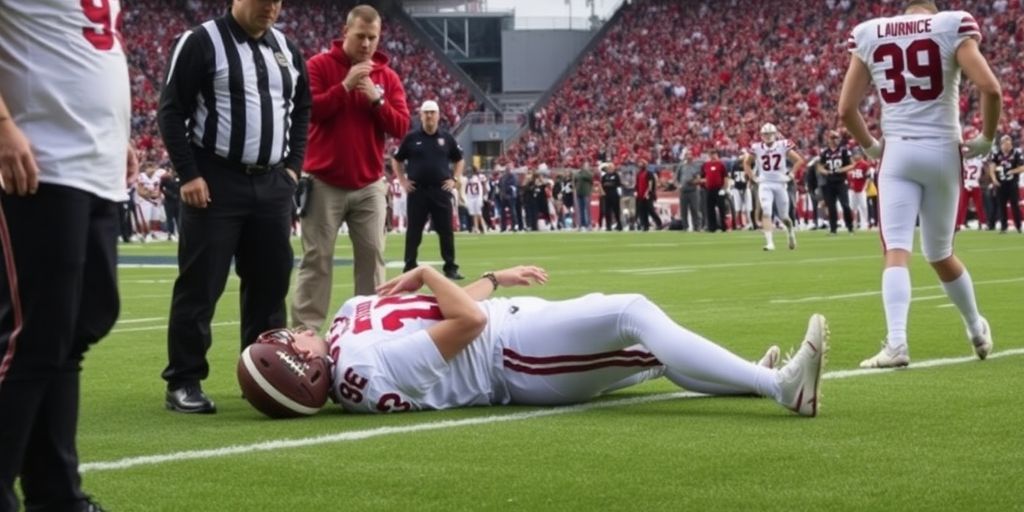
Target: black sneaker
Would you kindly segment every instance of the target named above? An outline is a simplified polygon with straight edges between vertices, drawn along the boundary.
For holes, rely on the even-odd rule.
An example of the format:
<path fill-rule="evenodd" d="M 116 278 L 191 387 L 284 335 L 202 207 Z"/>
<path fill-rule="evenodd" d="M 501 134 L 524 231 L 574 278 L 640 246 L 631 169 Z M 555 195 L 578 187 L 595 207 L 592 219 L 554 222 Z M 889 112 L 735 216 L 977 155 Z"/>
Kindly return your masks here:
<path fill-rule="evenodd" d="M 460 274 L 457 270 L 452 270 L 450 271 L 445 271 L 444 274 L 446 278 L 456 281 L 464 279 L 464 276 Z"/>
<path fill-rule="evenodd" d="M 216 412 L 215 404 L 204 394 L 201 388 L 198 384 L 194 384 L 167 391 L 165 398 L 165 405 L 168 410 L 184 413 L 190 413 L 211 414 Z"/>

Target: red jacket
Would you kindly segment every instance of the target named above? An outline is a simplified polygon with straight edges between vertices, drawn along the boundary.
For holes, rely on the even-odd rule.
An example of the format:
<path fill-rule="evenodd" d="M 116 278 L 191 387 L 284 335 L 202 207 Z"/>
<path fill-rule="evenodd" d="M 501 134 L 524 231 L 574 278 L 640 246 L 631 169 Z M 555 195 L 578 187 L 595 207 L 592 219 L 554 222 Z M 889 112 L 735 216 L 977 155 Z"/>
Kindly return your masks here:
<path fill-rule="evenodd" d="M 720 190 L 724 185 L 726 169 L 721 160 L 709 160 L 703 164 L 702 171 L 704 175 L 705 183 L 704 185 L 706 190 Z"/>
<path fill-rule="evenodd" d="M 307 64 L 313 100 L 304 170 L 331 185 L 345 189 L 360 189 L 383 177 L 385 133 L 397 138 L 403 137 L 409 129 L 410 119 L 404 88 L 396 72 L 388 66 L 388 56 L 378 51 L 373 56 L 374 67 L 369 76 L 382 92 L 384 104 L 375 108 L 361 91 L 355 90 L 346 93 L 343 82 L 351 66 L 350 60 L 344 52 L 341 40 L 335 40 L 331 50 L 312 57 Z"/>

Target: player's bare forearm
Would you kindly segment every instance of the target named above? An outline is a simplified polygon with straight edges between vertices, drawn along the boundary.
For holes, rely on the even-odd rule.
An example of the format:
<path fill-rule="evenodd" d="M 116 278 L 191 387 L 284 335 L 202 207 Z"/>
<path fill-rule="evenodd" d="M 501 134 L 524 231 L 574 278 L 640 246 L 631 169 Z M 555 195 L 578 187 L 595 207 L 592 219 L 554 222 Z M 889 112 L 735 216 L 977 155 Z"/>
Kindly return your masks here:
<path fill-rule="evenodd" d="M 420 266 L 415 271 L 420 273 L 423 284 L 433 292 L 444 320 L 428 328 L 428 333 L 444 359 L 451 360 L 469 345 L 482 331 L 487 323 L 487 318 L 474 299 L 463 289 L 453 283 L 434 268 L 427 266 Z"/>
<path fill-rule="evenodd" d="M 465 286 L 463 289 L 474 301 L 482 301 L 491 297 L 495 290 L 495 287 L 489 279 L 483 278 L 484 279 L 479 279 Z"/>
<path fill-rule="evenodd" d="M 852 57 L 843 84 L 838 105 L 839 115 L 846 129 L 861 147 L 868 148 L 874 144 L 875 140 L 871 134 L 864 119 L 859 110 L 860 103 L 868 91 L 870 84 L 870 76 L 864 63 L 857 57 Z"/>
<path fill-rule="evenodd" d="M 979 49 L 978 41 L 974 39 L 968 39 L 961 44 L 957 50 L 956 57 L 965 75 L 975 86 L 981 94 L 981 107 L 983 119 L 983 126 L 982 133 L 989 140 L 994 139 L 1001 113 L 1002 93 L 1000 84 Z"/>

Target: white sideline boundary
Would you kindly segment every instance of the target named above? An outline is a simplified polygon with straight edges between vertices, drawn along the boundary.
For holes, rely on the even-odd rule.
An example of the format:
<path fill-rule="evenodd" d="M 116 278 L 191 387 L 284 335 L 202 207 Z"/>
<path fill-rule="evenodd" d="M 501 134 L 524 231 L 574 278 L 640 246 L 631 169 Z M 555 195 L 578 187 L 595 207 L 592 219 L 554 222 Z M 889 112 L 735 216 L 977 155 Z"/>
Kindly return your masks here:
<path fill-rule="evenodd" d="M 384 427 L 296 439 L 285 439 L 211 449 L 182 451 L 164 454 L 130 457 L 115 460 L 84 463 L 79 466 L 80 473 L 118 470 L 141 466 L 148 466 L 174 462 L 215 458 L 252 453 L 336 443 L 357 441 L 385 436 L 525 420 L 583 412 L 593 410 L 706 396 L 698 393 L 682 391 L 596 402 L 508 414 L 501 414 L 455 420 L 447 420 L 393 427 Z M 826 379 L 841 379 L 871 375 L 884 375 L 896 371 L 900 372 L 966 363 L 976 361 L 974 356 L 915 361 L 911 366 L 901 369 L 856 369 L 827 372 L 822 377 Z M 993 353 L 988 358 L 993 359 L 1024 354 L 1024 347 Z"/>

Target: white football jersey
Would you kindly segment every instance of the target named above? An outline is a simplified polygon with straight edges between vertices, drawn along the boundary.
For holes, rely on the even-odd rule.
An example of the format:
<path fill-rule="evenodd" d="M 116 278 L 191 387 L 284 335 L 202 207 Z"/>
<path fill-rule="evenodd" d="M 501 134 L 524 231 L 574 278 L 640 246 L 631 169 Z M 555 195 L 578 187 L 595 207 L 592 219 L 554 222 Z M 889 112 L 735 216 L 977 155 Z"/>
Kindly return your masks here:
<path fill-rule="evenodd" d="M 963 169 L 963 185 L 968 188 L 979 188 L 981 175 L 985 167 L 985 159 L 982 157 L 974 157 L 974 158 L 965 159 Z"/>
<path fill-rule="evenodd" d="M 404 199 L 406 194 L 404 189 L 401 184 L 401 182 L 396 178 L 392 178 L 394 179 L 389 180 L 389 192 L 392 198 L 398 200 Z"/>
<path fill-rule="evenodd" d="M 849 50 L 867 65 L 881 101 L 881 123 L 883 136 L 920 137 L 938 137 L 961 141 L 961 130 L 959 116 L 959 87 L 961 71 L 956 59 L 956 50 L 966 39 L 974 38 L 980 41 L 982 37 L 977 23 L 971 15 L 964 11 L 948 11 L 935 14 L 916 14 L 872 19 L 855 27 L 848 42 Z"/>
<path fill-rule="evenodd" d="M 0 82 L 3 86 L 3 96 L 15 122 L 28 139 L 40 170 L 39 181 L 77 188 L 112 201 L 126 201 L 125 185 L 126 157 L 130 133 L 130 89 L 127 65 L 119 27 L 121 16 L 120 0 L 0 0 Z"/>
<path fill-rule="evenodd" d="M 464 193 L 467 200 L 482 200 L 485 194 L 486 180 L 482 179 L 478 174 L 465 179 L 465 186 Z"/>
<path fill-rule="evenodd" d="M 788 183 L 789 165 L 787 155 L 789 151 L 794 149 L 793 143 L 786 139 L 777 139 L 771 145 L 763 142 L 757 142 L 752 145 L 750 151 L 753 156 L 752 167 L 762 182 L 773 183 Z"/>
<path fill-rule="evenodd" d="M 493 299 L 478 303 L 489 318 L 488 325 L 480 336 L 449 362 L 444 360 L 426 329 L 443 319 L 435 298 L 424 294 L 391 297 L 357 296 L 345 302 L 335 317 L 328 334 L 331 358 L 335 362 L 332 392 L 344 409 L 353 412 L 377 412 L 409 411 L 507 403 L 510 397 L 498 374 L 502 364 L 502 356 L 495 333 L 502 323 L 502 310 L 508 310 L 507 299 Z"/>

